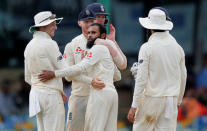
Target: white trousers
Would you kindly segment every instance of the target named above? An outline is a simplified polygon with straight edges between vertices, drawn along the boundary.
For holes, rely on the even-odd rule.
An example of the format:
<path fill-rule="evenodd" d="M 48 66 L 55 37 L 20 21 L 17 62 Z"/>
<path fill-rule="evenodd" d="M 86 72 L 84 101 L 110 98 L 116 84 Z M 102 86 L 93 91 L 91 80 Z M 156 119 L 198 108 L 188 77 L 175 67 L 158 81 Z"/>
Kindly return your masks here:
<path fill-rule="evenodd" d="M 151 97 L 145 96 L 145 97 L 141 103 L 141 107 L 138 107 L 135 117 L 135 121 L 133 125 L 133 131 L 176 131 L 177 117 L 177 97 L 171 97 L 173 99 L 168 99 L 169 97 Z"/>
<path fill-rule="evenodd" d="M 86 113 L 85 126 L 84 131 L 117 131 L 117 123 L 118 105 L 118 95 L 116 89 L 112 87 L 105 87 L 105 88 L 101 90 L 97 90 L 92 88 L 90 92 L 87 108 Z"/>
<path fill-rule="evenodd" d="M 76 96 L 72 95 L 69 100 L 68 105 L 69 110 L 68 108 L 67 123 L 67 127 L 66 131 L 82 131 L 84 130 L 85 118 L 86 109 L 88 101 L 88 96 Z"/>
<path fill-rule="evenodd" d="M 57 93 L 47 94 L 48 93 L 38 92 L 38 98 L 41 110 L 36 116 L 37 120 L 37 125 L 38 131 L 64 131 L 65 123 L 65 112 L 63 100 L 61 95 L 57 90 Z"/>

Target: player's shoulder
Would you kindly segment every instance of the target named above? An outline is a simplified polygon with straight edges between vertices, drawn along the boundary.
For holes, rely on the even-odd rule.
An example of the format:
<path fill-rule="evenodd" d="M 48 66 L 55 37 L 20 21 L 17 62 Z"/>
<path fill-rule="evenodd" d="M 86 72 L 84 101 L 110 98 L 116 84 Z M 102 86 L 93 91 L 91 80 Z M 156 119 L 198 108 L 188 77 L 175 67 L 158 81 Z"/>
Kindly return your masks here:
<path fill-rule="evenodd" d="M 83 34 L 81 34 L 77 36 L 70 41 L 72 42 L 67 43 L 66 46 L 72 47 L 73 46 L 77 46 L 82 44 L 86 42 L 87 42 L 87 40 Z"/>
<path fill-rule="evenodd" d="M 151 52 L 152 49 L 151 48 L 149 42 L 146 42 L 142 44 L 139 51 L 142 52 Z"/>
<path fill-rule="evenodd" d="M 51 48 L 55 48 L 53 47 L 58 48 L 59 48 L 57 42 L 56 41 L 51 39 L 51 41 L 50 39 L 47 43 L 48 50 L 51 46 Z"/>
<path fill-rule="evenodd" d="M 91 50 L 95 50 L 96 52 L 105 53 L 109 52 L 108 48 L 104 45 L 94 45 Z"/>
<path fill-rule="evenodd" d="M 142 44 L 140 48 L 143 49 L 147 48 L 148 46 L 149 48 L 149 42 L 146 42 Z"/>
<path fill-rule="evenodd" d="M 81 34 L 77 36 L 70 41 L 73 42 L 77 42 L 83 40 L 85 40 L 86 39 L 84 35 L 82 34 Z"/>
<path fill-rule="evenodd" d="M 65 48 L 68 48 L 72 46 L 76 43 L 77 43 L 77 40 L 78 42 L 81 38 L 81 34 L 79 35 L 74 38 L 69 42 L 66 44 Z"/>
<path fill-rule="evenodd" d="M 38 42 L 43 46 L 46 48 L 50 49 L 51 48 L 59 46 L 58 45 L 56 41 L 51 39 L 40 39 Z"/>
<path fill-rule="evenodd" d="M 29 49 L 31 48 L 32 44 L 32 39 L 26 46 L 24 52 L 24 58 L 27 54 Z"/>

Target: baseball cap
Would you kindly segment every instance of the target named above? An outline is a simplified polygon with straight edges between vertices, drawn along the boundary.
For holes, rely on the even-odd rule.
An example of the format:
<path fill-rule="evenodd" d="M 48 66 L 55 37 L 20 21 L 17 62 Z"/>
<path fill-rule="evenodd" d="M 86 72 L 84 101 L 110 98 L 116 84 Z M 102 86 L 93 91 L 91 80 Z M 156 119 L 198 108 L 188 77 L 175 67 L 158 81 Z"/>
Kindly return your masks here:
<path fill-rule="evenodd" d="M 82 10 L 79 14 L 78 19 L 80 21 L 82 21 L 90 19 L 95 19 L 95 15 L 88 9 L 86 9 Z"/>
<path fill-rule="evenodd" d="M 110 14 L 106 13 L 106 9 L 104 7 L 101 3 L 93 3 L 89 5 L 88 4 L 87 9 L 88 9 L 93 13 L 95 14 L 93 15 L 108 15 Z"/>

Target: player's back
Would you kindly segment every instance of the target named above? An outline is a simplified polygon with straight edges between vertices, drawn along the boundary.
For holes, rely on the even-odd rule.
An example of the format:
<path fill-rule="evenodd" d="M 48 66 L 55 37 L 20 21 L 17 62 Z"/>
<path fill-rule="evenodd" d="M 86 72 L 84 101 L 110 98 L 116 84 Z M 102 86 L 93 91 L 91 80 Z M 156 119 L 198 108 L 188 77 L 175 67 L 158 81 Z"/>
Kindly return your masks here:
<path fill-rule="evenodd" d="M 178 94 L 181 80 L 181 73 L 180 66 L 181 60 L 184 54 L 181 47 L 179 45 L 173 37 L 167 32 L 157 32 L 151 36 L 149 40 L 145 45 L 148 49 L 149 57 L 149 78 L 148 87 L 147 92 L 150 94 L 159 95 L 157 96 L 164 95 L 169 96 L 172 94 Z"/>
<path fill-rule="evenodd" d="M 28 44 L 26 48 L 24 53 L 25 55 L 25 60 L 26 60 L 28 65 L 28 69 L 31 75 L 31 82 L 32 86 L 45 87 L 56 88 L 60 88 L 62 91 L 62 81 L 60 78 L 56 78 L 47 82 L 44 83 L 42 82 L 38 79 L 38 75 L 43 71 L 41 70 L 54 70 L 59 68 L 52 62 L 49 54 L 48 54 L 50 50 L 51 52 L 49 53 L 56 53 L 52 51 L 54 50 L 59 51 L 59 49 L 56 42 L 51 39 L 46 39 L 43 37 L 34 37 Z M 62 56 L 59 54 L 57 54 L 61 56 L 59 56 L 52 61 L 60 61 L 62 60 Z M 34 35 L 36 35 L 35 33 Z M 60 64 L 61 66 L 61 63 Z"/>
<path fill-rule="evenodd" d="M 98 52 L 98 55 L 100 56 L 93 56 L 93 54 L 91 54 L 91 56 L 90 55 L 90 50 L 89 52 L 89 56 L 86 57 L 98 57 L 102 58 L 95 64 L 95 65 L 88 69 L 87 68 L 87 72 L 90 72 L 90 76 L 94 78 L 95 77 L 97 77 L 101 79 L 104 83 L 113 85 L 114 67 L 115 69 L 114 64 L 114 63 L 109 51 L 107 47 L 103 45 L 94 45 L 91 50 L 92 52 L 94 51 Z M 94 55 L 96 55 L 95 53 Z"/>

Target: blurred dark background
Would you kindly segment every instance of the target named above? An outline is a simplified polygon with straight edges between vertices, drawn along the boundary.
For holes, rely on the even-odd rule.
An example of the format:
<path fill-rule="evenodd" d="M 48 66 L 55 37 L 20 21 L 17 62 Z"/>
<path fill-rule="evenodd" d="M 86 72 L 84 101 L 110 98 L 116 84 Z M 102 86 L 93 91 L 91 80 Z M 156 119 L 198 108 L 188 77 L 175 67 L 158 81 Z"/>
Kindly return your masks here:
<path fill-rule="evenodd" d="M 32 37 L 32 34 L 28 32 L 30 26 L 35 24 L 34 23 L 33 17 L 37 12 L 49 10 L 56 14 L 59 17 L 64 17 L 63 22 L 59 25 L 54 38 L 57 42 L 62 53 L 63 52 L 66 44 L 72 40 L 75 36 L 79 35 L 81 31 L 77 24 L 77 19 L 79 12 L 89 4 L 95 2 L 102 2 L 106 8 L 108 13 L 110 13 L 109 20 L 116 28 L 116 39 L 120 47 L 127 57 L 128 62 L 128 66 L 126 70 L 122 71 L 122 80 L 116 83 L 117 89 L 119 96 L 119 121 L 118 123 L 119 131 L 130 131 L 132 124 L 127 121 L 126 117 L 132 101 L 132 96 L 134 85 L 134 80 L 129 70 L 133 63 L 137 61 L 138 53 L 140 47 L 146 40 L 146 35 L 145 31 L 138 22 L 138 17 L 146 17 L 149 11 L 152 7 L 159 6 L 165 7 L 167 9 L 174 24 L 174 28 L 170 33 L 175 37 L 177 41 L 184 49 L 186 56 L 186 65 L 188 73 L 185 96 L 182 105 L 179 110 L 178 123 L 177 131 L 207 131 L 207 45 L 207 0 L 57 0 L 0 0 L 0 62 L 0 131 L 11 131 L 16 130 L 21 131 L 36 130 L 36 123 L 34 118 L 28 118 L 28 105 L 30 86 L 24 82 L 24 59 L 23 55 L 25 47 Z M 64 81 L 65 85 L 64 91 L 69 95 L 70 93 L 70 83 Z"/>

